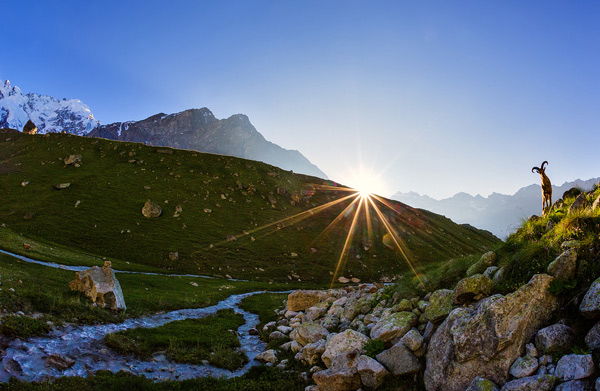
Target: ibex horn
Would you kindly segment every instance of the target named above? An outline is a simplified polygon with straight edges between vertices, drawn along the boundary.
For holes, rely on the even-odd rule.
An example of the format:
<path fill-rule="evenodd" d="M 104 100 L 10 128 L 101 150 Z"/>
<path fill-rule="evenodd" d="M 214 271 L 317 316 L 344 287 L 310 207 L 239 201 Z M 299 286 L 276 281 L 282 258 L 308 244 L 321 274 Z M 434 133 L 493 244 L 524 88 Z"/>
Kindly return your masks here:
<path fill-rule="evenodd" d="M 540 170 L 538 167 L 537 167 L 533 167 L 532 170 L 533 173 L 535 169 L 538 174 Z"/>

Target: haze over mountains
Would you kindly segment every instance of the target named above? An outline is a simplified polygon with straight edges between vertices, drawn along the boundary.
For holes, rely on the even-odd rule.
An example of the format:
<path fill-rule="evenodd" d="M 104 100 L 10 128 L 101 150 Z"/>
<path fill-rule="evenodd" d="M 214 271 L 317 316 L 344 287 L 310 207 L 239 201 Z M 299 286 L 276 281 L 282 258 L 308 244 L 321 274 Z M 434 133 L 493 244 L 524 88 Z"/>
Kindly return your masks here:
<path fill-rule="evenodd" d="M 250 122 L 248 117 L 242 114 L 237 114 L 222 120 L 216 119 L 210 110 L 206 108 L 186 110 L 175 114 L 158 114 L 141 121 L 119 122 L 103 126 L 94 117 L 89 107 L 77 99 L 61 100 L 45 95 L 34 93 L 25 94 L 16 86 L 12 86 L 8 80 L 0 83 L 0 128 L 11 128 L 21 130 L 30 118 L 38 128 L 38 133 L 65 132 L 83 136 L 100 137 L 123 141 L 133 141 L 158 146 L 165 146 L 233 156 L 264 162 L 288 170 L 327 179 L 326 174 L 313 164 L 297 150 L 288 150 L 266 140 Z"/>
<path fill-rule="evenodd" d="M 458 223 L 468 223 L 478 228 L 487 230 L 500 238 L 505 238 L 516 229 L 523 219 L 527 219 L 533 215 L 540 215 L 542 202 L 540 185 L 534 184 L 522 188 L 512 195 L 493 193 L 487 197 L 479 195 L 473 196 L 463 192 L 457 194 L 449 198 L 437 200 L 426 195 L 421 195 L 415 192 L 409 192 L 405 193 L 399 192 L 390 197 L 391 198 L 416 208 L 425 209 L 445 216 Z M 553 186 L 553 202 L 561 198 L 564 192 L 574 187 L 579 187 L 585 190 L 591 189 L 593 185 L 600 182 L 600 177 L 586 180 L 577 180 L 565 183 L 559 186 Z"/>

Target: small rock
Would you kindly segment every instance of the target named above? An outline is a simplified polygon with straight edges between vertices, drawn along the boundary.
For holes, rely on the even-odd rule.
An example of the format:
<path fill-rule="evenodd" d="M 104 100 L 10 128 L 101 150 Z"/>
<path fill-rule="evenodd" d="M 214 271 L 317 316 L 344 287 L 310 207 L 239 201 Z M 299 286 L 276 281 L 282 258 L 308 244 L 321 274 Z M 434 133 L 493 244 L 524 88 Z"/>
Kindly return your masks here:
<path fill-rule="evenodd" d="M 270 340 L 283 339 L 288 337 L 283 333 L 280 331 L 273 331 L 269 336 L 269 338 Z"/>
<path fill-rule="evenodd" d="M 458 282 L 454 290 L 452 301 L 453 304 L 465 304 L 488 296 L 492 293 L 494 285 L 491 279 L 481 274 L 476 274 L 472 276 L 465 278 Z"/>
<path fill-rule="evenodd" d="M 53 187 L 57 190 L 62 190 L 67 188 L 70 187 L 71 184 L 69 183 L 59 183 L 61 184 L 57 184 Z"/>
<path fill-rule="evenodd" d="M 188 284 L 191 285 L 195 287 L 196 287 L 200 286 L 195 282 L 193 282 L 193 281 Z"/>
<path fill-rule="evenodd" d="M 446 289 L 442 289 L 436 291 L 432 293 L 429 300 L 429 304 L 426 309 L 424 314 L 427 319 L 432 323 L 436 323 L 442 320 L 451 312 L 452 308 L 453 291 Z"/>
<path fill-rule="evenodd" d="M 593 326 L 587 334 L 585 338 L 585 342 L 589 349 L 592 350 L 600 348 L 600 321 Z"/>
<path fill-rule="evenodd" d="M 251 335 L 256 336 L 260 334 L 259 330 L 255 328 L 251 328 L 248 330 L 248 334 Z"/>
<path fill-rule="evenodd" d="M 175 261 L 179 259 L 179 255 L 178 252 L 169 252 L 169 258 L 171 261 Z"/>
<path fill-rule="evenodd" d="M 51 354 L 46 360 L 46 364 L 59 370 L 59 371 L 63 371 L 71 367 L 75 364 L 74 360 L 68 357 L 55 354 Z"/>
<path fill-rule="evenodd" d="M 302 351 L 302 356 L 304 361 L 309 365 L 313 366 L 319 362 L 321 355 L 325 352 L 326 342 L 325 340 L 319 340 L 319 341 L 305 345 Z"/>
<path fill-rule="evenodd" d="M 369 338 L 361 333 L 350 329 L 335 335 L 330 338 L 327 341 L 324 352 L 321 357 L 323 361 L 328 368 L 330 367 L 334 358 L 344 352 L 351 350 L 355 350 L 362 354 L 365 345 L 369 340 Z"/>
<path fill-rule="evenodd" d="M 582 380 L 574 380 L 563 383 L 556 387 L 554 391 L 593 391 L 594 387 L 592 381 L 587 379 Z"/>
<path fill-rule="evenodd" d="M 414 352 L 420 349 L 423 343 L 423 338 L 417 330 L 413 328 L 402 337 L 400 341 L 412 351 Z"/>
<path fill-rule="evenodd" d="M 537 358 L 539 357 L 539 353 L 533 343 L 530 343 L 526 345 L 526 355 Z"/>
<path fill-rule="evenodd" d="M 64 164 L 67 165 L 71 165 L 77 163 L 81 163 L 82 161 L 82 155 L 78 154 L 73 154 L 64 159 Z"/>

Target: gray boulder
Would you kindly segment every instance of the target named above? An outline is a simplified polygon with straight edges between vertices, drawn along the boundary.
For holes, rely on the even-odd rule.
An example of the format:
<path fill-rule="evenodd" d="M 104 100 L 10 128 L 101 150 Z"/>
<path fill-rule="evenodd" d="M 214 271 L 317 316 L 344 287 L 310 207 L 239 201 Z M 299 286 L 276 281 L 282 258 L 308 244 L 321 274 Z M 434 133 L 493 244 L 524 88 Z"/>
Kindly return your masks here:
<path fill-rule="evenodd" d="M 476 308 L 459 308 L 453 311 L 440 326 L 429 343 L 424 376 L 425 387 L 429 391 L 464 391 L 475 376 L 480 376 L 502 385 L 508 376 L 511 364 L 523 353 L 526 344 L 541 326 L 548 323 L 558 306 L 558 299 L 547 291 L 553 277 L 542 274 L 533 277 L 528 283 L 509 295 L 495 295 L 481 301 Z"/>
<path fill-rule="evenodd" d="M 593 282 L 588 290 L 585 295 L 582 301 L 579 309 L 583 316 L 591 319 L 595 319 L 600 318 L 600 277 Z"/>
<path fill-rule="evenodd" d="M 559 279 L 565 280 L 569 280 L 574 278 L 576 269 L 577 257 L 577 249 L 571 248 L 562 253 L 552 262 L 548 265 L 547 269 L 547 273 Z"/>
<path fill-rule="evenodd" d="M 600 348 L 600 321 L 593 326 L 587 334 L 585 338 L 585 342 L 589 349 L 592 350 Z"/>
<path fill-rule="evenodd" d="M 350 350 L 356 350 L 360 353 L 363 353 L 363 349 L 365 345 L 370 339 L 362 333 L 349 329 L 341 333 L 334 335 L 327 340 L 324 351 L 321 358 L 327 367 L 330 367 L 334 358 L 343 353 Z"/>
<path fill-rule="evenodd" d="M 537 375 L 511 381 L 507 383 L 502 387 L 500 391 L 551 391 L 556 383 L 556 377 L 549 375 Z"/>
<path fill-rule="evenodd" d="M 591 354 L 582 355 L 570 354 L 571 355 L 566 355 L 561 358 L 556 365 L 555 376 L 564 381 L 583 379 L 591 376 L 594 372 L 594 365 Z"/>
<path fill-rule="evenodd" d="M 372 358 L 365 355 L 361 355 L 358 360 L 357 368 L 361 381 L 362 385 L 367 389 L 375 390 L 376 389 L 383 384 L 385 377 L 390 373 L 378 361 Z"/>
<path fill-rule="evenodd" d="M 361 384 L 361 379 L 358 370 L 358 361 L 359 355 L 357 351 L 351 350 L 335 357 L 330 368 L 325 370 L 314 373 L 312 377 L 318 387 L 319 391 L 353 391 L 358 389 Z"/>
<path fill-rule="evenodd" d="M 268 363 L 273 364 L 277 362 L 277 353 L 274 349 L 270 349 L 268 350 L 263 352 L 259 354 L 255 357 L 255 360 L 265 363 Z"/>
<path fill-rule="evenodd" d="M 522 357 L 517 358 L 510 368 L 509 372 L 513 377 L 517 378 L 521 378 L 530 376 L 534 374 L 537 370 L 539 366 L 538 358 L 527 355 Z"/>
<path fill-rule="evenodd" d="M 401 376 L 416 373 L 421 369 L 421 365 L 418 359 L 402 342 L 399 342 L 389 349 L 384 351 L 376 356 L 376 360 L 382 364 L 395 376 Z"/>
<path fill-rule="evenodd" d="M 393 313 L 382 317 L 371 330 L 370 335 L 372 339 L 380 339 L 385 343 L 404 336 L 412 327 L 416 325 L 418 320 L 416 315 L 412 312 L 402 311 L 404 312 Z"/>
<path fill-rule="evenodd" d="M 302 324 L 291 332 L 289 336 L 291 339 L 296 341 L 303 346 L 307 345 L 307 344 L 316 342 L 322 339 L 325 339 L 329 333 L 323 326 L 317 323 L 311 322 L 302 323 Z"/>
<path fill-rule="evenodd" d="M 535 343 L 538 350 L 543 354 L 562 353 L 570 351 L 575 342 L 575 333 L 571 328 L 563 324 L 554 324 L 538 331 L 535 338 Z"/>
<path fill-rule="evenodd" d="M 325 350 L 326 342 L 325 340 L 319 340 L 319 341 L 305 345 L 302 351 L 302 355 L 303 359 L 308 365 L 312 366 L 316 365 L 319 361 L 322 355 Z"/>

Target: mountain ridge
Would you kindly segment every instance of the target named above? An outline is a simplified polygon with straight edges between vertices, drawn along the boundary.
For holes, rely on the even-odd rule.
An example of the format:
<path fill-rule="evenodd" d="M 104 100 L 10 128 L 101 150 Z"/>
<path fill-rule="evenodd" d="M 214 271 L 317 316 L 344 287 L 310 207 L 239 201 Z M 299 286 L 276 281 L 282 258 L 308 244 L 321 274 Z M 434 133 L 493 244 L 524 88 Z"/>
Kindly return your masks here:
<path fill-rule="evenodd" d="M 446 216 L 458 223 L 467 223 L 489 231 L 501 238 L 508 236 L 523 220 L 528 218 L 532 215 L 541 213 L 541 186 L 537 184 L 532 184 L 521 188 L 511 195 L 502 194 L 494 192 L 487 197 L 460 192 L 451 197 L 441 199 L 437 199 L 411 191 L 406 193 L 398 192 L 391 196 L 391 198 L 417 208 L 426 209 Z M 600 181 L 600 177 L 584 180 L 578 179 L 566 182 L 559 186 L 553 185 L 553 202 L 562 197 L 565 191 L 577 186 L 587 190 Z"/>

